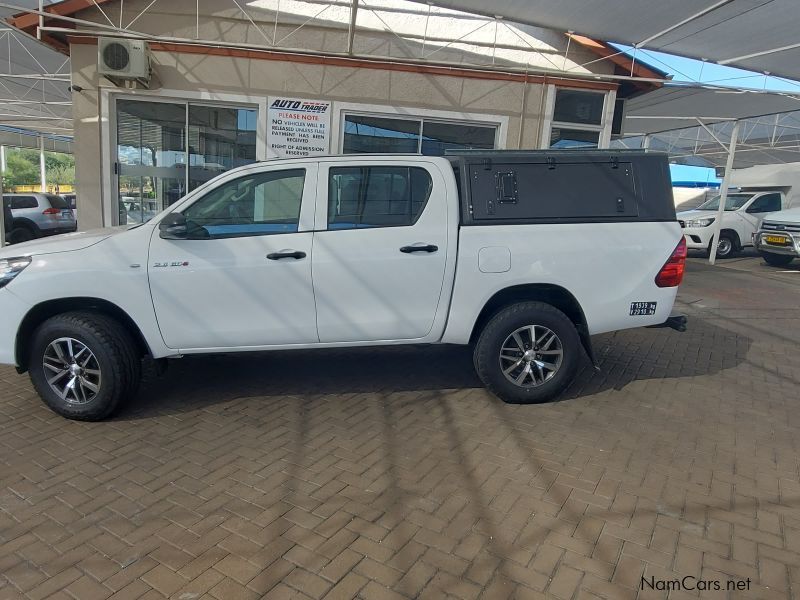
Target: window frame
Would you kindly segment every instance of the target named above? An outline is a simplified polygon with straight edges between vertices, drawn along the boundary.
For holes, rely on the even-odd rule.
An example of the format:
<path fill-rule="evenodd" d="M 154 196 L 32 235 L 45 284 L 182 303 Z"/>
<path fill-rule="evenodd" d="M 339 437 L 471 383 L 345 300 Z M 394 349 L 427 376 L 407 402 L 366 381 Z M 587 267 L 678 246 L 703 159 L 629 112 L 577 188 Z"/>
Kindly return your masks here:
<path fill-rule="evenodd" d="M 598 132 L 598 144 L 597 149 L 604 149 L 609 147 L 611 139 L 611 133 L 613 121 L 613 114 L 616 97 L 616 90 L 598 90 L 572 87 L 567 85 L 558 85 L 550 84 L 546 86 L 545 115 L 542 122 L 541 136 L 539 145 L 540 149 L 550 149 L 550 139 L 554 128 L 560 128 L 588 132 Z M 596 125 L 554 120 L 556 98 L 558 89 L 564 89 L 600 95 L 604 95 L 601 123 Z"/>
<path fill-rule="evenodd" d="M 413 165 L 404 164 L 379 163 L 375 164 L 355 165 L 348 166 L 336 165 L 329 166 L 326 171 L 326 193 L 324 194 L 325 206 L 325 231 L 342 231 L 369 230 L 402 227 L 412 227 L 418 223 L 424 213 L 433 194 L 434 179 L 429 169 L 421 165 L 411 164 Z M 430 183 L 429 191 L 424 203 L 419 212 L 410 223 L 391 224 L 372 226 L 340 227 L 331 228 L 330 215 L 330 204 L 331 182 L 334 170 L 345 169 L 381 169 L 379 168 L 410 169 L 418 169 L 424 172 L 427 176 Z M 363 213 L 361 217 L 363 220 Z"/>

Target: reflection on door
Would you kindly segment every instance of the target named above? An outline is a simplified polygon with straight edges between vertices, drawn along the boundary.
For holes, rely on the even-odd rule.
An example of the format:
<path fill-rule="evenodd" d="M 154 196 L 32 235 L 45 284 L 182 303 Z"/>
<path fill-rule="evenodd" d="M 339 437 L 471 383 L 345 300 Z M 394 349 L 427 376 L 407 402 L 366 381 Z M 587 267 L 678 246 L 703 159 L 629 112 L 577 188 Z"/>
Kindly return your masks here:
<path fill-rule="evenodd" d="M 248 108 L 208 106 L 184 102 L 118 99 L 116 103 L 117 137 L 117 168 L 119 224 L 144 222 L 200 185 L 231 168 L 255 162 L 257 109 Z"/>

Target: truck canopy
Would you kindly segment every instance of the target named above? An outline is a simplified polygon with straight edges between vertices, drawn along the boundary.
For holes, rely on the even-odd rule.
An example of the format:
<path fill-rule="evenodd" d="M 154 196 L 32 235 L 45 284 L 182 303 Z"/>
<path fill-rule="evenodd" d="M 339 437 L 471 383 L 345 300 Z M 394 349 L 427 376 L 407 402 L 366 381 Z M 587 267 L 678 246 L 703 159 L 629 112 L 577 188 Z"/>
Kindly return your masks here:
<path fill-rule="evenodd" d="M 461 205 L 461 225 L 533 223 L 650 222 L 676 221 L 667 154 L 647 151 L 586 150 L 491 151 L 475 150 L 448 154 L 459 186 Z"/>

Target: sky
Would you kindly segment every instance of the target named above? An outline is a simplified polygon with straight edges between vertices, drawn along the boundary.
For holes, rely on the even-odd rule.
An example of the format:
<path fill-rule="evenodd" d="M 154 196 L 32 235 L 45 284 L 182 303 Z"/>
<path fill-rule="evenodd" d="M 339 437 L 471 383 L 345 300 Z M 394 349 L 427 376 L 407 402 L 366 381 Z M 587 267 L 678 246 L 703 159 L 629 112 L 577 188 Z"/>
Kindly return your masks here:
<path fill-rule="evenodd" d="M 635 55 L 640 60 L 670 74 L 674 81 L 707 83 L 716 85 L 800 93 L 800 82 L 785 79 L 712 63 L 648 50 L 638 49 Z M 718 181 L 712 169 L 679 165 L 671 165 L 672 181 Z M 631 55 L 635 54 L 632 47 L 619 44 L 613 44 L 618 48 Z"/>

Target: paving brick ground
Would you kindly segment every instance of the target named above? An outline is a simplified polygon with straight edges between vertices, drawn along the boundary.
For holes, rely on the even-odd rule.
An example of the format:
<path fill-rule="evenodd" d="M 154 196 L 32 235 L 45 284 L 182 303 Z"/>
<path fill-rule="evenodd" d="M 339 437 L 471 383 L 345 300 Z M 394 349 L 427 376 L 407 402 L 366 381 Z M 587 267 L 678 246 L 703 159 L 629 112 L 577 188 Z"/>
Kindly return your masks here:
<path fill-rule="evenodd" d="M 469 353 L 460 349 L 426 348 L 194 358 L 176 362 L 165 377 L 148 382 L 134 405 L 110 422 L 85 425 L 57 418 L 38 402 L 26 377 L 0 369 L 0 598 L 156 599 L 321 598 L 409 598 L 666 598 L 667 591 L 640 590 L 642 576 L 663 580 L 685 577 L 751 582 L 749 592 L 671 591 L 669 598 L 800 598 L 800 411 L 800 274 L 778 273 L 753 258 L 746 268 L 692 266 L 680 298 L 692 320 L 689 333 L 647 329 L 595 338 L 603 372 L 586 369 L 561 401 L 539 406 L 506 406 L 483 391 L 472 373 Z"/>

